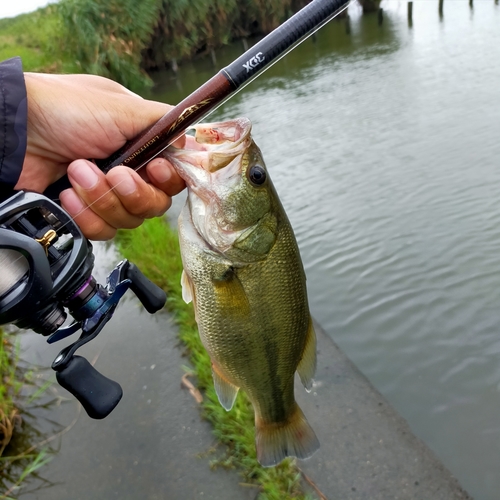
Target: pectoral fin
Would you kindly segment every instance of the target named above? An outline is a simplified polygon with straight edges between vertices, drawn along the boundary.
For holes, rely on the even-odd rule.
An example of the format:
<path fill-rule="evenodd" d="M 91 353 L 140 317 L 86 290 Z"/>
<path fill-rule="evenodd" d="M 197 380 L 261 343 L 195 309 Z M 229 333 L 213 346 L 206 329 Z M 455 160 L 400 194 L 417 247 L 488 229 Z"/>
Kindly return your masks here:
<path fill-rule="evenodd" d="M 307 392 L 311 392 L 313 379 L 316 369 L 317 360 L 316 351 L 316 337 L 312 321 L 310 318 L 308 331 L 306 337 L 306 341 L 301 360 L 297 368 L 297 371 L 304 386 Z"/>
<path fill-rule="evenodd" d="M 213 363 L 212 365 L 212 373 L 215 389 L 220 403 L 228 412 L 232 408 L 238 392 L 239 388 L 234 385 L 227 380 L 219 371 Z"/>
<path fill-rule="evenodd" d="M 234 269 L 228 268 L 221 278 L 213 281 L 213 289 L 217 305 L 223 310 L 226 317 L 230 318 L 234 317 L 241 318 L 247 317 L 250 313 L 250 304 L 245 290 Z"/>

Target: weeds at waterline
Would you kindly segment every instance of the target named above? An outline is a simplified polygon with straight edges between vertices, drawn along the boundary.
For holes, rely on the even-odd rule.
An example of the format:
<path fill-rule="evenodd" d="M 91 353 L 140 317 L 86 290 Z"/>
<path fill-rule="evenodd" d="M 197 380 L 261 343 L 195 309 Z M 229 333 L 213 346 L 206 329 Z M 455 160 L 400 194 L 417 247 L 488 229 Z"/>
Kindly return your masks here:
<path fill-rule="evenodd" d="M 111 78 L 135 91 L 140 91 L 152 85 L 152 81 L 146 72 L 159 69 L 174 68 L 184 60 L 211 53 L 216 49 L 237 39 L 263 35 L 268 33 L 306 4 L 308 0 L 250 0 L 244 3 L 233 0 L 201 0 L 195 3 L 182 0 L 60 0 L 34 12 L 11 18 L 0 19 L 0 60 L 16 56 L 21 56 L 25 71 L 40 71 L 52 73 L 91 73 Z"/>
<path fill-rule="evenodd" d="M 38 477 L 38 471 L 50 461 L 50 456 L 53 451 L 48 445 L 52 438 L 46 438 L 34 424 L 35 418 L 25 409 L 40 407 L 44 408 L 50 406 L 52 401 L 41 402 L 40 399 L 47 389 L 52 383 L 36 376 L 34 371 L 21 368 L 19 361 L 19 342 L 13 343 L 14 336 L 6 333 L 0 327 L 0 372 L 1 376 L 0 393 L 0 500 L 8 500 L 16 498 L 28 478 Z"/>

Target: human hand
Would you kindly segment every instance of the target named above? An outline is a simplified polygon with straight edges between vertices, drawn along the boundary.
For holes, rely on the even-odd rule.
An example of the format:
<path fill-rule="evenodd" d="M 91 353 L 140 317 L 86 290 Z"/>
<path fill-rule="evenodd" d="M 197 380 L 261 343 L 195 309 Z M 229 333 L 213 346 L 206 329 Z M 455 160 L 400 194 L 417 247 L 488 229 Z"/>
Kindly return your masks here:
<path fill-rule="evenodd" d="M 91 239 L 111 239 L 119 228 L 133 228 L 138 226 L 146 219 L 163 214 L 171 205 L 171 197 L 184 189 L 184 183 L 167 160 L 160 158 L 153 160 L 139 173 L 122 166 L 111 169 L 106 175 L 93 164 L 82 158 L 106 158 L 161 117 L 172 108 L 168 105 L 143 99 L 115 82 L 101 77 L 89 75 L 53 75 L 25 73 L 28 101 L 28 132 L 27 151 L 21 175 L 16 188 L 41 192 L 67 172 L 72 188 L 62 192 L 60 198 L 62 206 L 77 222 L 86 236 Z M 182 145 L 183 139 L 175 145 Z"/>

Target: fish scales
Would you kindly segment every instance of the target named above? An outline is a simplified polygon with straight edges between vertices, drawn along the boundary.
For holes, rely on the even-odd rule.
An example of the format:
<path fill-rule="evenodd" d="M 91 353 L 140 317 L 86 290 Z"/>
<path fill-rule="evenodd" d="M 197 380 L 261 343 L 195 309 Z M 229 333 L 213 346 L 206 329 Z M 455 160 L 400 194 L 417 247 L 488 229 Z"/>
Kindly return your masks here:
<path fill-rule="evenodd" d="M 193 302 L 201 340 L 212 361 L 214 384 L 221 403 L 227 410 L 231 409 L 239 387 L 247 393 L 255 411 L 257 456 L 261 464 L 267 466 L 275 465 L 287 456 L 308 457 L 320 446 L 317 439 L 294 399 L 294 375 L 297 369 L 306 388 L 310 388 L 316 364 L 315 337 L 308 306 L 305 276 L 293 231 L 266 169 L 260 151 L 250 136 L 251 124 L 246 118 L 227 122 L 195 126 L 196 138 L 203 145 L 197 150 L 169 150 L 167 156 L 188 186 L 188 199 L 179 219 L 179 234 L 183 264 L 183 292 L 185 300 Z"/>

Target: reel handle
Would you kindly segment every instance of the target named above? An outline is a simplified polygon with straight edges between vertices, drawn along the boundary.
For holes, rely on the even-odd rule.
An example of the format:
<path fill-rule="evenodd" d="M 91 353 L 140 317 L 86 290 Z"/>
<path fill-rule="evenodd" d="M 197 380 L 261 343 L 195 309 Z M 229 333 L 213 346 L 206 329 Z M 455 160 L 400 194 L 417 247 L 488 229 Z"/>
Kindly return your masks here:
<path fill-rule="evenodd" d="M 164 307 L 166 300 L 166 293 L 159 287 L 153 283 L 140 271 L 138 267 L 128 261 L 128 266 L 125 273 L 125 277 L 131 281 L 130 288 L 138 298 L 148 312 L 152 315 Z"/>
<path fill-rule="evenodd" d="M 96 419 L 102 419 L 109 415 L 119 402 L 123 393 L 120 385 L 99 373 L 85 358 L 73 354 L 77 349 L 97 336 L 104 326 L 111 318 L 117 305 L 125 292 L 129 288 L 134 292 L 149 313 L 155 313 L 165 305 L 166 295 L 162 289 L 154 284 L 134 265 L 125 260 L 118 264 L 108 277 L 108 285 L 104 288 L 98 288 L 92 299 L 94 309 L 86 310 L 87 316 L 85 320 L 75 323 L 74 329 L 72 326 L 59 330 L 60 334 L 53 341 L 59 340 L 73 333 L 78 329 L 82 327 L 82 334 L 78 340 L 61 351 L 52 364 L 58 383 L 78 399 L 90 417 Z"/>
<path fill-rule="evenodd" d="M 107 378 L 95 369 L 85 358 L 76 355 L 71 357 L 61 370 L 56 372 L 56 376 L 58 383 L 76 397 L 91 418 L 96 419 L 102 419 L 109 415 L 119 402 L 122 397 L 123 393 L 121 386 L 116 382 Z"/>

